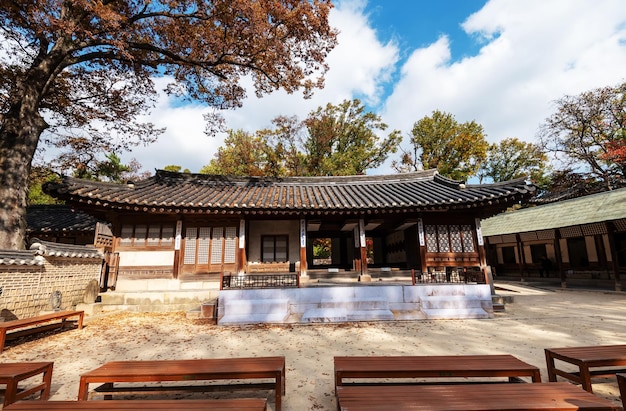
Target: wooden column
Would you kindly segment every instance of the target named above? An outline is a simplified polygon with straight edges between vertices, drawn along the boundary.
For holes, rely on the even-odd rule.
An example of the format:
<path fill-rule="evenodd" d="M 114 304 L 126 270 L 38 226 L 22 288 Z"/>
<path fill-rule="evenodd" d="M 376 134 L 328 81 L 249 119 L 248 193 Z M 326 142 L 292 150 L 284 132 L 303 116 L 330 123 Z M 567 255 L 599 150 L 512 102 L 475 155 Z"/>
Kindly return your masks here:
<path fill-rule="evenodd" d="M 306 230 L 307 226 L 306 219 L 302 218 L 300 220 L 300 272 L 299 274 L 301 278 L 304 277 L 308 278 L 307 268 L 307 255 L 306 251 L 307 239 L 307 232 Z"/>
<path fill-rule="evenodd" d="M 420 263 L 421 269 L 420 276 L 428 271 L 426 259 L 426 246 L 423 221 L 420 217 L 418 220 L 418 242 L 420 259 Z"/>
<path fill-rule="evenodd" d="M 173 269 L 173 278 L 175 279 L 179 278 L 180 273 L 181 269 L 181 256 L 182 232 L 182 220 L 178 220 L 176 223 L 175 230 L 174 254 Z"/>
<path fill-rule="evenodd" d="M 492 290 L 492 294 L 496 293 L 493 286 L 493 279 L 491 269 L 487 267 L 486 260 L 486 254 L 482 232 L 479 218 L 475 218 L 475 224 L 476 228 L 475 228 L 477 239 L 479 259 L 480 268 L 484 275 L 485 283 L 490 285 Z"/>
<path fill-rule="evenodd" d="M 560 233 L 559 229 L 554 229 L 554 241 L 555 257 L 557 265 L 557 269 L 561 280 L 562 287 L 565 288 L 566 286 L 566 282 L 565 273 L 563 269 L 563 265 L 562 256 L 560 245 Z"/>
<path fill-rule="evenodd" d="M 361 218 L 358 225 L 359 229 L 359 246 L 360 250 L 361 270 L 361 274 L 360 281 L 371 281 L 371 277 L 368 272 L 367 255 L 365 228 L 364 219 Z"/>
<path fill-rule="evenodd" d="M 609 245 L 612 263 L 612 269 L 615 281 L 615 291 L 622 291 L 620 275 L 619 267 L 619 263 L 617 249 L 614 236 L 615 235 L 615 231 L 612 223 L 606 221 L 607 234 Z"/>
<path fill-rule="evenodd" d="M 238 245 L 236 261 L 236 269 L 238 274 L 244 274 L 246 270 L 247 258 L 245 250 L 246 244 L 246 223 L 245 219 L 240 219 Z"/>
<path fill-rule="evenodd" d="M 516 240 L 516 247 L 517 247 L 519 263 L 518 262 L 520 277 L 521 281 L 525 280 L 524 279 L 525 257 L 524 254 L 523 244 L 519 235 L 520 234 L 515 234 Z"/>

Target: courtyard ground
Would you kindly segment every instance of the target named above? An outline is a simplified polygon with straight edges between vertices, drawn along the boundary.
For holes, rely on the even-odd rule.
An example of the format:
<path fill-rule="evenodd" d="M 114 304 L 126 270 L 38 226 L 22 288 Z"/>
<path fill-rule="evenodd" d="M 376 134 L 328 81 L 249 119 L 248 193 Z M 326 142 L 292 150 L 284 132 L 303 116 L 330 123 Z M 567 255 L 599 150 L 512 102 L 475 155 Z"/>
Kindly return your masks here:
<path fill-rule="evenodd" d="M 184 313 L 115 313 L 85 317 L 85 329 L 68 331 L 10 342 L 0 357 L 0 362 L 31 361 L 54 361 L 53 382 L 51 400 L 73 400 L 77 398 L 79 375 L 112 360 L 144 360 L 263 356 L 286 356 L 287 389 L 283 404 L 284 411 L 336 410 L 333 382 L 333 355 L 424 355 L 511 354 L 542 369 L 542 380 L 547 381 L 544 348 L 591 345 L 626 344 L 626 292 L 570 290 L 528 287 L 515 283 L 496 283 L 499 294 L 513 296 L 514 302 L 506 305 L 506 310 L 487 320 L 432 320 L 301 325 L 215 326 L 201 320 L 188 319 Z M 594 385 L 594 393 L 621 404 L 615 379 L 605 379 Z M 232 397 L 266 394 L 237 391 L 221 395 Z M 272 392 L 267 392 L 269 409 L 274 409 Z M 173 399 L 181 396 L 169 393 Z"/>

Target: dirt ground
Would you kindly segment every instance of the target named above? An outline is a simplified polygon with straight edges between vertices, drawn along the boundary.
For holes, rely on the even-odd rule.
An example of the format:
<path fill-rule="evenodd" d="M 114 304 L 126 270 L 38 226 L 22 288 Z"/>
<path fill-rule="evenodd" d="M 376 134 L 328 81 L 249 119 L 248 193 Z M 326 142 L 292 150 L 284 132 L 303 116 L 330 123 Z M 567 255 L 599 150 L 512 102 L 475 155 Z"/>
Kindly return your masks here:
<path fill-rule="evenodd" d="M 301 325 L 215 326 L 201 320 L 188 319 L 184 313 L 115 313 L 85 317 L 85 328 L 40 335 L 9 342 L 6 349 L 0 356 L 0 362 L 33 361 L 54 361 L 53 382 L 51 400 L 73 400 L 77 398 L 79 375 L 112 360 L 144 360 L 263 356 L 285 356 L 287 365 L 286 378 L 287 388 L 282 407 L 284 411 L 336 410 L 333 382 L 333 357 L 337 355 L 422 355 L 511 354 L 542 369 L 542 380 L 547 381 L 544 348 L 591 345 L 626 344 L 626 293 L 533 288 L 514 284 L 497 284 L 499 294 L 513 296 L 515 302 L 507 304 L 505 312 L 497 313 L 494 319 L 470 320 L 432 320 Z M 597 381 L 593 393 L 622 405 L 615 378 Z M 234 392 L 208 395 L 227 397 L 267 395 L 269 408 L 274 409 L 273 392 Z M 171 398 L 180 398 L 179 394 L 170 394 Z"/>

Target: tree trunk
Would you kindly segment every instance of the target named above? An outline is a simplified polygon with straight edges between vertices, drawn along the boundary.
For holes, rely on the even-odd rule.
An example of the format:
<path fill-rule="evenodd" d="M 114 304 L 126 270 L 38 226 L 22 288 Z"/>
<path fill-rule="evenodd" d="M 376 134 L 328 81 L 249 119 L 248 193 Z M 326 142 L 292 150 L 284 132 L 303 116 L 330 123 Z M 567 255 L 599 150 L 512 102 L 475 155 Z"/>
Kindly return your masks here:
<path fill-rule="evenodd" d="M 25 249 L 26 223 L 25 219 L 28 190 L 28 183 L 31 164 L 41 133 L 47 128 L 47 124 L 37 110 L 39 94 L 34 87 L 23 87 L 20 92 L 13 96 L 13 104 L 7 113 L 2 116 L 2 123 L 0 129 L 0 249 Z"/>

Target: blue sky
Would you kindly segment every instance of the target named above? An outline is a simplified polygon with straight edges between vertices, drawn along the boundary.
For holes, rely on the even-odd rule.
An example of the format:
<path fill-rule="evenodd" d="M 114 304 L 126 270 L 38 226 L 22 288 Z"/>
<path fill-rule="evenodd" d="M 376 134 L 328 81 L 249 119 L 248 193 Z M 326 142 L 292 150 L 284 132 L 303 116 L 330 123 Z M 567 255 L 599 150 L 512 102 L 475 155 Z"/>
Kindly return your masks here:
<path fill-rule="evenodd" d="M 330 14 L 331 24 L 340 30 L 339 43 L 327 59 L 330 69 L 326 77 L 326 86 L 307 101 L 299 94 L 289 95 L 280 91 L 259 100 L 251 92 L 240 110 L 224 112 L 228 128 L 252 131 L 270 126 L 271 119 L 279 115 L 296 115 L 303 120 L 310 111 L 329 103 L 337 104 L 345 99 L 360 98 L 392 128 L 400 130 L 405 138 L 415 122 L 437 110 L 451 113 L 460 122 L 475 121 L 483 125 L 488 141 L 495 142 L 511 136 L 535 143 L 539 126 L 555 110 L 554 101 L 566 95 L 575 95 L 595 88 L 619 84 L 626 81 L 626 7 L 622 0 L 340 0 Z M 136 159 L 149 171 L 174 163 L 195 173 L 212 159 L 224 136 L 208 137 L 204 135 L 203 115 L 209 109 L 198 105 L 180 105 L 163 94 L 149 119 L 160 127 L 167 127 L 167 131 L 156 144 L 136 149 L 122 160 Z M 370 173 L 377 174 L 393 172 L 387 164 Z M 165 80 L 159 79 L 156 84 L 163 85 Z"/>

